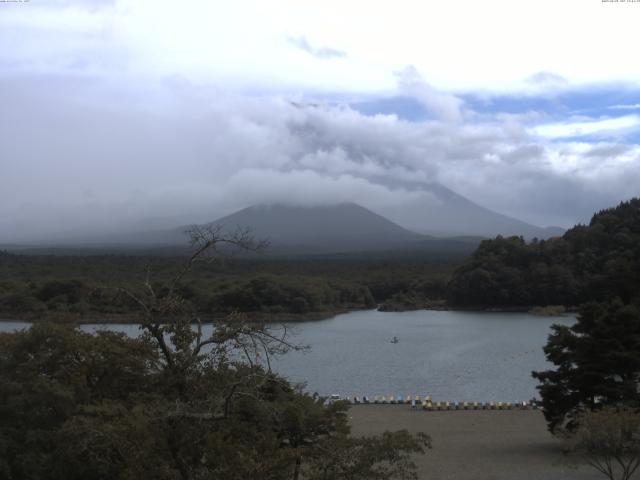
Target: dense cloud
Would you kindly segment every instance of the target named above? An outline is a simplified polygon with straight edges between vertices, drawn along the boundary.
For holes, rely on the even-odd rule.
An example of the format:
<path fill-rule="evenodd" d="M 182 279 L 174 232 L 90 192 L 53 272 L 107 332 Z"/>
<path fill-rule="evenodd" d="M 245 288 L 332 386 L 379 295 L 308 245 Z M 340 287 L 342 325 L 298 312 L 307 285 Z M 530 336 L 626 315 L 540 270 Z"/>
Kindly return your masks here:
<path fill-rule="evenodd" d="M 0 40 L 9 47 L 0 51 L 0 241 L 61 237 L 74 233 L 152 228 L 212 219 L 254 203 L 285 202 L 303 205 L 355 201 L 414 227 L 424 206 L 441 201 L 430 186 L 442 184 L 486 207 L 541 225 L 566 225 L 587 220 L 591 212 L 637 194 L 640 181 L 640 148 L 628 135 L 638 131 L 637 98 L 624 95 L 601 114 L 570 111 L 549 115 L 530 97 L 519 103 L 530 106 L 513 113 L 510 102 L 483 91 L 453 93 L 442 88 L 454 79 L 465 84 L 467 74 L 481 83 L 485 77 L 513 78 L 499 69 L 511 67 L 503 55 L 480 57 L 491 63 L 469 70 L 477 58 L 466 41 L 441 46 L 438 21 L 425 30 L 421 19 L 407 42 L 410 25 L 399 21 L 396 10 L 372 8 L 370 21 L 359 24 L 361 9 L 345 6 L 338 19 L 324 3 L 280 10 L 249 0 L 222 7 L 216 2 L 196 2 L 188 9 L 149 0 L 88 0 L 80 2 L 59 1 L 1 5 Z M 530 55 L 531 70 L 520 76 L 527 94 L 555 100 L 574 86 L 561 73 L 551 73 Z M 427 113 L 408 122 L 400 113 L 365 115 L 350 107 L 365 97 L 381 103 L 390 97 L 409 98 Z M 489 35 L 469 36 L 479 42 L 492 41 Z M 385 26 L 390 34 L 382 36 L 372 25 Z M 524 65 L 512 58 L 518 76 Z M 625 56 L 624 71 L 635 68 Z M 478 109 L 482 100 L 496 109 Z M 559 47 L 553 41 L 550 55 Z"/>
<path fill-rule="evenodd" d="M 340 58 L 347 56 L 346 52 L 332 48 L 326 47 L 314 47 L 310 45 L 305 36 L 301 36 L 299 37 L 290 37 L 286 39 L 294 46 L 304 51 L 317 58 L 322 59 Z"/>
<path fill-rule="evenodd" d="M 457 122 L 461 120 L 462 116 L 462 109 L 463 101 L 455 96 L 439 91 L 427 83 L 413 66 L 410 66 L 396 73 L 399 92 L 415 98 L 422 103 L 425 108 L 437 118 L 450 122 Z"/>
<path fill-rule="evenodd" d="M 640 178 L 640 148 L 606 143 L 548 142 L 532 136 L 519 118 L 505 117 L 453 122 L 450 118 L 409 123 L 393 115 L 365 116 L 345 106 L 294 101 L 281 97 L 235 95 L 173 79 L 156 84 L 116 86 L 93 78 L 39 76 L 21 77 L 5 77 L 0 80 L 0 101 L 5 107 L 0 133 L 0 156 L 3 165 L 0 180 L 0 224 L 3 240 L 53 232 L 142 228 L 209 220 L 251 204 L 275 202 L 314 204 L 354 201 L 383 212 L 431 200 L 427 185 L 437 181 L 487 207 L 536 223 L 568 225 L 587 218 L 590 212 L 636 194 Z"/>

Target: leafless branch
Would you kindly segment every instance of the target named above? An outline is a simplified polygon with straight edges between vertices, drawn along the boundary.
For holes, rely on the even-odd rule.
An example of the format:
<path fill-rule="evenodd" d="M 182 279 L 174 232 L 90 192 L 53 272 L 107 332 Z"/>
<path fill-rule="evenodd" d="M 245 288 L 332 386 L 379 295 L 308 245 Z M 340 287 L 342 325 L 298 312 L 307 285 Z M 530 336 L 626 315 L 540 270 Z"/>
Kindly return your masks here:
<path fill-rule="evenodd" d="M 244 251 L 260 252 L 268 247 L 269 242 L 265 240 L 256 240 L 253 236 L 251 228 L 238 227 L 233 231 L 229 233 L 224 233 L 224 226 L 217 224 L 207 224 L 205 225 L 193 225 L 184 232 L 190 237 L 190 242 L 191 246 L 194 250 L 185 263 L 183 267 L 173 280 L 169 289 L 170 295 L 174 292 L 176 287 L 182 279 L 191 269 L 194 263 L 198 261 L 212 258 L 212 254 L 216 253 L 219 245 L 228 245 Z"/>

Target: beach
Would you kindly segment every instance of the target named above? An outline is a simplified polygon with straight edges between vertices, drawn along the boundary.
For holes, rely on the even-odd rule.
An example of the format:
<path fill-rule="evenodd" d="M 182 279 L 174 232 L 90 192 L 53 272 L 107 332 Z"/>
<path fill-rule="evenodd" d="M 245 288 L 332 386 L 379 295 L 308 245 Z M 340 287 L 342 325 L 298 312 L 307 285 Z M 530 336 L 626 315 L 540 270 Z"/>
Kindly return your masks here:
<path fill-rule="evenodd" d="M 538 410 L 503 410 L 435 411 L 413 410 L 407 405 L 370 405 L 353 405 L 349 411 L 352 434 L 356 436 L 368 436 L 384 432 L 405 429 L 412 433 L 423 432 L 431 436 L 433 448 L 415 458 L 420 479 L 443 480 L 569 480 L 573 479 L 596 480 L 604 477 L 578 457 L 563 454 L 562 441 L 553 437 L 547 430 L 542 412 Z"/>

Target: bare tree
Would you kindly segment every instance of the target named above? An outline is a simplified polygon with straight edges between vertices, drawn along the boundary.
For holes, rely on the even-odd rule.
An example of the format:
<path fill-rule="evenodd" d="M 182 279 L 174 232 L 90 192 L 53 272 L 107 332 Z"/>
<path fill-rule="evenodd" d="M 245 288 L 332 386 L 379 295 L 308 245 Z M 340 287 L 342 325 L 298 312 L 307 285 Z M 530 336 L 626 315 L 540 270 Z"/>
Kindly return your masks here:
<path fill-rule="evenodd" d="M 597 411 L 588 411 L 582 414 L 579 419 L 579 429 L 568 437 L 572 450 L 583 454 L 588 464 L 600 472 L 610 480 L 629 480 L 640 466 L 640 412 L 626 407 L 607 407 Z"/>
<path fill-rule="evenodd" d="M 116 291 L 127 297 L 139 307 L 141 329 L 157 344 L 167 368 L 173 370 L 186 371 L 198 363 L 205 351 L 210 357 L 226 361 L 231 356 L 243 355 L 247 364 L 265 363 L 267 371 L 271 370 L 270 356 L 301 348 L 289 342 L 287 328 L 283 325 L 277 329 L 271 328 L 263 322 L 250 321 L 246 316 L 238 313 L 229 315 L 226 319 L 213 322 L 211 333 L 205 336 L 200 316 L 184 298 L 180 290 L 182 282 L 197 263 L 217 261 L 238 251 L 251 252 L 261 252 L 268 246 L 268 242 L 254 238 L 250 229 L 240 228 L 228 233 L 219 225 L 195 225 L 185 232 L 189 235 L 192 252 L 174 276 L 164 285 L 153 284 L 151 268 L 147 269 L 146 278 L 139 289 L 115 287 Z"/>

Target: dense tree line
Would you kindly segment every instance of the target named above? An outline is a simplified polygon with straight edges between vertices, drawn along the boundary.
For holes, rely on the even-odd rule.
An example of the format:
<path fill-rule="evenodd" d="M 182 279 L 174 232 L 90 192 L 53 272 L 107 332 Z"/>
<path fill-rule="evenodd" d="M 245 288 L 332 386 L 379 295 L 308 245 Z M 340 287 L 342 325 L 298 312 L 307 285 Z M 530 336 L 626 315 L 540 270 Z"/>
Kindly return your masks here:
<path fill-rule="evenodd" d="M 291 318 L 304 318 L 315 313 L 331 313 L 343 310 L 372 308 L 379 304 L 393 304 L 399 298 L 409 298 L 405 308 L 419 308 L 434 300 L 442 300 L 445 296 L 446 283 L 454 264 L 442 264 L 423 259 L 386 259 L 378 260 L 345 258 L 324 260 L 318 259 L 271 259 L 239 258 L 215 264 L 195 265 L 188 281 L 181 285 L 181 294 L 202 316 L 219 316 L 235 311 L 270 315 L 289 314 Z M 150 270 L 158 286 L 178 270 L 184 257 L 158 257 L 114 255 L 66 256 L 42 255 L 21 255 L 0 252 L 0 315 L 10 318 L 40 319 L 45 318 L 125 318 L 135 310 L 135 303 L 119 292 L 100 288 L 116 283 L 126 286 L 133 285 Z"/>
<path fill-rule="evenodd" d="M 588 301 L 599 301 L 618 296 L 625 304 L 637 298 L 640 291 L 640 199 L 636 198 L 595 214 L 588 225 L 579 225 L 569 230 L 561 237 L 527 243 L 520 237 L 502 238 L 483 241 L 467 262 L 455 271 L 448 287 L 448 298 L 451 305 L 473 307 L 524 307 L 536 305 L 561 305 L 575 306 Z"/>
<path fill-rule="evenodd" d="M 532 373 L 540 382 L 539 389 L 548 426 L 552 432 L 566 432 L 586 438 L 587 452 L 606 452 L 602 462 L 592 464 L 612 478 L 613 472 L 607 462 L 616 457 L 624 473 L 637 469 L 637 453 L 636 428 L 629 430 L 622 428 L 625 418 L 637 418 L 640 400 L 640 199 L 633 199 L 616 207 L 596 213 L 588 226 L 579 225 L 570 230 L 561 238 L 527 244 L 516 238 L 506 239 L 500 238 L 483 244 L 473 259 L 455 273 L 450 293 L 458 303 L 483 304 L 480 296 L 468 294 L 467 290 L 472 283 L 487 296 L 486 302 L 495 302 L 499 305 L 556 304 L 581 304 L 576 323 L 570 326 L 554 325 L 544 350 L 547 358 L 555 368 Z"/>
<path fill-rule="evenodd" d="M 263 275 L 239 282 L 212 296 L 210 303 L 209 310 L 217 310 L 230 311 L 236 309 L 247 312 L 265 311 L 278 313 L 284 311 L 296 313 L 303 313 L 320 310 L 324 308 L 334 306 L 346 308 L 369 308 L 374 306 L 375 302 L 368 288 L 364 286 L 337 281 L 322 281 L 300 277 L 288 277 L 282 278 Z"/>

